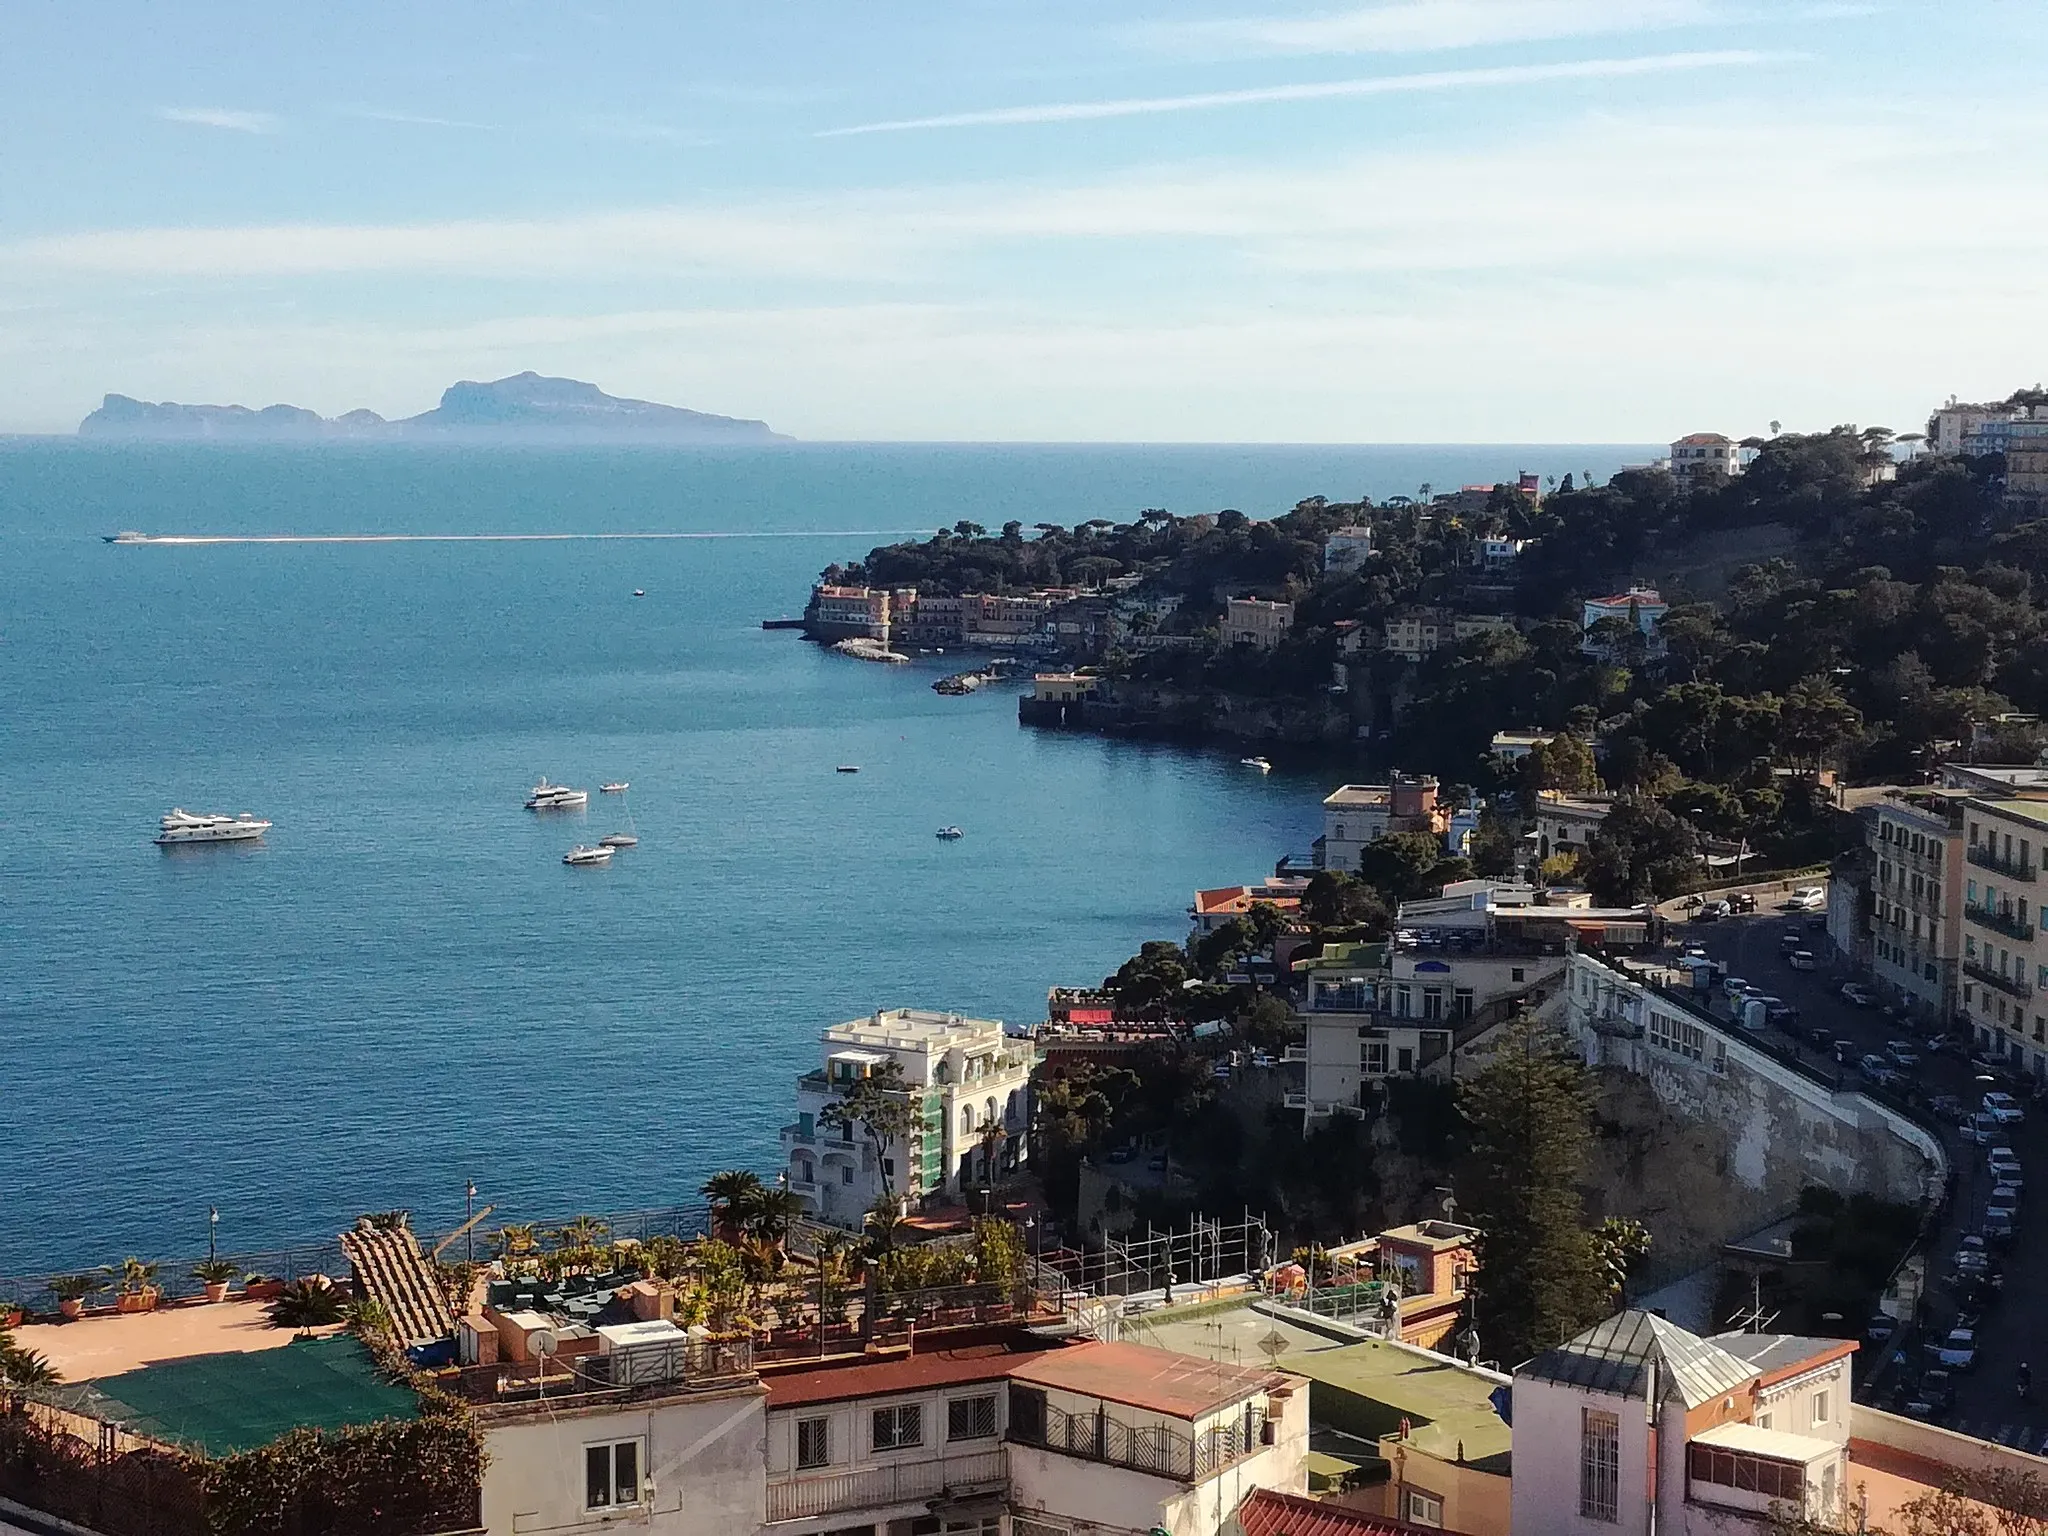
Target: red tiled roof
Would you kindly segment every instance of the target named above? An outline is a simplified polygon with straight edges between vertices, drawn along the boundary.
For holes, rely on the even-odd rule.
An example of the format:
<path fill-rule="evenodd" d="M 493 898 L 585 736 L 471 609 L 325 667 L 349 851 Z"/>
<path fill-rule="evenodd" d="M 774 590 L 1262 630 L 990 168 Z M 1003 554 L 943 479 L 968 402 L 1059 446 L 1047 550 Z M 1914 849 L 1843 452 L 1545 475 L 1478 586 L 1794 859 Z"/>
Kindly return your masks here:
<path fill-rule="evenodd" d="M 1285 1373 L 1212 1362 L 1153 1347 L 1132 1344 L 1099 1342 L 1084 1344 L 1021 1361 L 1008 1372 L 1014 1380 L 1143 1409 L 1189 1421 L 1289 1381 Z"/>
<path fill-rule="evenodd" d="M 781 1372 L 763 1372 L 762 1380 L 767 1389 L 770 1411 L 823 1403 L 912 1392 L 979 1381 L 1002 1381 L 1017 1364 L 1066 1347 L 1035 1342 L 1030 1344 L 994 1342 L 923 1352 L 889 1359 L 861 1361 Z"/>
<path fill-rule="evenodd" d="M 1694 433 L 1677 440 L 1681 444 L 1695 444 L 1699 445 L 1728 444 L 1733 440 L 1722 434 L 1716 433 Z"/>
<path fill-rule="evenodd" d="M 1267 1489 L 1257 1489 L 1243 1501 L 1235 1515 L 1246 1536 L 1413 1536 L 1419 1529 L 1396 1520 L 1329 1503 Z"/>

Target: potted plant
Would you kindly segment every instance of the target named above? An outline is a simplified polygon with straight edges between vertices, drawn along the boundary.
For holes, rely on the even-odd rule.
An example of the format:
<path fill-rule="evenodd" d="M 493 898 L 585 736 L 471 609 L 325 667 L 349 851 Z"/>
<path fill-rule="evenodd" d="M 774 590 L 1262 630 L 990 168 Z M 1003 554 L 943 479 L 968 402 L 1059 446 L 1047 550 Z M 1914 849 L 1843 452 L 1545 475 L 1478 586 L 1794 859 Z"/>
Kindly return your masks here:
<path fill-rule="evenodd" d="M 256 1272 L 249 1272 L 244 1277 L 244 1296 L 252 1300 L 271 1300 L 282 1294 L 286 1286 L 283 1280 Z"/>
<path fill-rule="evenodd" d="M 25 1307 L 17 1300 L 0 1300 L 0 1331 L 11 1329 L 20 1324 L 25 1314 Z"/>
<path fill-rule="evenodd" d="M 191 1275 L 203 1283 L 206 1300 L 211 1304 L 225 1301 L 229 1284 L 239 1272 L 239 1266 L 229 1261 L 215 1258 L 204 1261 L 194 1266 Z"/>
<path fill-rule="evenodd" d="M 158 1265 L 130 1255 L 119 1268 L 120 1288 L 116 1303 L 118 1311 L 125 1313 L 152 1311 L 158 1303 L 160 1292 L 154 1283 Z"/>
<path fill-rule="evenodd" d="M 85 1298 L 105 1288 L 107 1282 L 100 1276 L 93 1274 L 54 1275 L 47 1283 L 48 1289 L 58 1299 L 60 1315 L 68 1319 L 76 1319 L 82 1314 Z"/>

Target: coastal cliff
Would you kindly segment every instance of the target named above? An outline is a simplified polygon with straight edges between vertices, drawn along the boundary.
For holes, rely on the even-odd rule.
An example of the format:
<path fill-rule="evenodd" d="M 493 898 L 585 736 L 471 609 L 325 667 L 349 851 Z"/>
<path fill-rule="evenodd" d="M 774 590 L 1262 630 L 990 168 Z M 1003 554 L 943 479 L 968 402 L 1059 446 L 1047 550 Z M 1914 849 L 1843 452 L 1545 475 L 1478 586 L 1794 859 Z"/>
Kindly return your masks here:
<path fill-rule="evenodd" d="M 610 396 L 592 383 L 528 372 L 488 382 L 460 381 L 445 390 L 437 408 L 409 418 L 390 420 L 361 408 L 330 419 L 298 406 L 281 404 L 255 409 L 244 406 L 142 401 L 114 393 L 80 423 L 79 436 L 123 440 L 312 442 L 317 441 L 469 441 L 511 443 L 761 443 L 790 441 L 761 421 L 728 417 L 637 399 Z"/>

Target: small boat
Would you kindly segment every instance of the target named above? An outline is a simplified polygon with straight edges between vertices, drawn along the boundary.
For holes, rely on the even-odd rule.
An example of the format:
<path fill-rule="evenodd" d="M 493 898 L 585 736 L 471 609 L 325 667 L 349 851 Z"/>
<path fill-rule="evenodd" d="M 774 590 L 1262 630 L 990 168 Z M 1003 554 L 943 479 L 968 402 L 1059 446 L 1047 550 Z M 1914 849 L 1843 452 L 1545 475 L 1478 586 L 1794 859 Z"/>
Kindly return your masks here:
<path fill-rule="evenodd" d="M 578 845 L 565 854 L 563 861 L 566 865 L 577 866 L 603 865 L 609 862 L 613 855 L 613 848 L 606 846 Z"/>
<path fill-rule="evenodd" d="M 942 840 L 958 840 L 964 836 L 961 828 L 955 825 L 949 825 L 938 830 L 936 836 Z"/>
<path fill-rule="evenodd" d="M 599 846 L 606 848 L 629 848 L 637 846 L 639 840 L 636 835 L 628 833 L 614 833 L 599 838 Z"/>
<path fill-rule="evenodd" d="M 601 792 L 609 794 L 616 793 L 624 793 L 629 787 L 629 781 L 615 781 L 601 784 Z"/>
<path fill-rule="evenodd" d="M 631 595 L 635 598 L 642 598 L 646 595 L 644 589 L 635 589 Z"/>
<path fill-rule="evenodd" d="M 1240 765 L 1253 769 L 1261 773 L 1270 773 L 1273 764 L 1262 756 L 1240 759 Z"/>
<path fill-rule="evenodd" d="M 112 544 L 138 544 L 148 542 L 148 536 L 138 531 L 124 530 L 112 535 L 102 535 L 103 541 Z"/>
<path fill-rule="evenodd" d="M 859 765 L 843 764 L 837 767 L 836 772 L 843 774 L 854 774 L 861 771 Z"/>
<path fill-rule="evenodd" d="M 552 784 L 543 777 L 535 787 L 525 804 L 525 808 L 532 811 L 543 811 L 581 808 L 587 805 L 588 791 L 565 786 Z"/>

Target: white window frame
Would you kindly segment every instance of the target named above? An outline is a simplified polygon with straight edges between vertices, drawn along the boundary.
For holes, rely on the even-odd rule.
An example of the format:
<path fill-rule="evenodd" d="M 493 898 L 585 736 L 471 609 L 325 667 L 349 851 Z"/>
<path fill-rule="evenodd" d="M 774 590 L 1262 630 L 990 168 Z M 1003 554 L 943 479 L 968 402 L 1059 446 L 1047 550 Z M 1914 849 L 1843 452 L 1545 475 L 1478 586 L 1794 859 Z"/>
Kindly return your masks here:
<path fill-rule="evenodd" d="M 797 1419 L 793 1433 L 793 1459 L 796 1470 L 806 1472 L 832 1465 L 830 1420 L 828 1416 L 815 1416 Z M 804 1453 L 806 1429 L 814 1425 L 822 1443 L 822 1458 L 807 1460 Z"/>
<path fill-rule="evenodd" d="M 646 1462 L 644 1437 L 633 1436 L 614 1440 L 588 1442 L 583 1445 L 586 1512 L 638 1507 L 644 1502 Z M 603 1497 L 593 1498 L 589 1480 L 593 1455 L 603 1455 L 606 1472 L 606 1482 Z M 621 1496 L 619 1461 L 619 1451 L 631 1450 L 633 1475 L 629 1498 Z"/>
<path fill-rule="evenodd" d="M 1827 1387 L 1815 1392 L 1812 1401 L 1812 1425 L 1822 1426 L 1832 1423 L 1831 1406 L 1831 1391 Z"/>
<path fill-rule="evenodd" d="M 1443 1524 L 1443 1501 L 1441 1497 L 1419 1489 L 1411 1489 L 1407 1491 L 1405 1503 L 1405 1519 L 1412 1525 L 1441 1529 Z"/>
<path fill-rule="evenodd" d="M 880 1406 L 873 1409 L 870 1416 L 871 1447 L 876 1453 L 920 1448 L 925 1444 L 923 1424 L 922 1403 L 913 1402 Z M 885 1419 L 891 1427 L 886 1438 L 883 1431 Z M 906 1435 L 906 1425 L 911 1432 Z"/>

